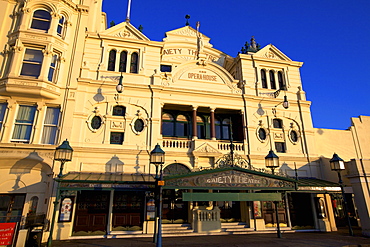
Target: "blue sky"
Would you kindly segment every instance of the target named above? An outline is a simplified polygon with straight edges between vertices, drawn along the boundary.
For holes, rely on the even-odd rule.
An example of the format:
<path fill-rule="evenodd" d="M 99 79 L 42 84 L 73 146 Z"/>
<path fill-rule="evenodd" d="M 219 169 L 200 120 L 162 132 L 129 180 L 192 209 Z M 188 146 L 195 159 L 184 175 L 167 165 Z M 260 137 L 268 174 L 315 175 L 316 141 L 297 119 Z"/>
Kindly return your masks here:
<path fill-rule="evenodd" d="M 341 0 L 261 0 L 257 1 L 239 0 L 222 1 L 218 0 L 188 0 L 184 1 L 168 0 L 132 0 L 131 13 L 131 23 L 137 27 L 141 24 L 144 28 L 143 32 L 149 39 L 162 42 L 165 32 L 185 26 L 185 14 L 191 15 L 190 24 L 193 28 L 198 20 L 201 24 L 200 31 L 207 36 L 211 38 L 211 42 L 215 48 L 235 57 L 245 42 L 250 40 L 251 36 L 255 36 L 256 40 L 262 47 L 271 43 L 293 60 L 304 62 L 301 72 L 302 84 L 308 100 L 312 101 L 311 109 L 314 128 L 346 129 L 351 125 L 350 118 L 362 115 L 370 116 L 370 0 L 364 0 L 347 1 Z M 108 23 L 113 20 L 116 24 L 125 20 L 127 11 L 127 0 L 103 0 L 103 11 L 107 13 Z"/>

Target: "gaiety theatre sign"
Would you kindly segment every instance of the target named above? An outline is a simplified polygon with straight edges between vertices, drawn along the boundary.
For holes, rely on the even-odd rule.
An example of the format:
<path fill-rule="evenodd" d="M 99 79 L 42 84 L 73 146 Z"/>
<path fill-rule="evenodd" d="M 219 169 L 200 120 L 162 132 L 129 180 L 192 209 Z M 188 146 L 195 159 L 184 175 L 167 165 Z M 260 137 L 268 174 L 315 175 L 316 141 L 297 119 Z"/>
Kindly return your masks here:
<path fill-rule="evenodd" d="M 243 172 L 234 170 L 225 171 L 205 174 L 195 175 L 191 176 L 191 175 L 175 179 L 170 179 L 166 180 L 166 187 L 174 187 L 193 188 L 197 187 L 210 188 L 248 188 L 252 189 L 265 188 L 269 188 L 290 189 L 295 188 L 295 184 L 293 180 L 289 179 L 279 179 L 251 173 Z"/>
<path fill-rule="evenodd" d="M 175 56 L 182 57 L 187 56 L 194 57 L 198 55 L 198 51 L 196 49 L 182 48 L 173 48 L 169 49 L 164 49 L 162 52 L 162 56 Z M 206 56 L 206 60 L 211 61 L 216 61 L 220 58 L 209 54 L 205 54 Z"/>

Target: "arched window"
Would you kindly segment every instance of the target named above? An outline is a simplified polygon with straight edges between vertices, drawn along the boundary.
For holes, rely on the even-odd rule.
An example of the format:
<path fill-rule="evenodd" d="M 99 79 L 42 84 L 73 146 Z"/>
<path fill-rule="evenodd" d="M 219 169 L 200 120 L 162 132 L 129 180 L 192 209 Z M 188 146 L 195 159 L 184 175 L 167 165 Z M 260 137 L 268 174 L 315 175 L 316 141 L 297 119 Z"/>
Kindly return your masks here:
<path fill-rule="evenodd" d="M 276 87 L 275 74 L 273 70 L 270 70 L 269 73 L 270 79 L 271 89 L 276 89 Z"/>
<path fill-rule="evenodd" d="M 65 23 L 66 21 L 64 16 L 61 16 L 61 18 L 59 20 L 57 28 L 57 34 L 61 37 L 63 38 L 65 33 Z"/>
<path fill-rule="evenodd" d="M 116 49 L 115 51 L 114 49 L 110 51 L 109 54 L 108 67 L 108 71 L 115 71 L 116 55 Z"/>
<path fill-rule="evenodd" d="M 31 214 L 36 214 L 37 210 L 37 207 L 39 199 L 37 196 L 33 196 L 30 200 L 29 205 L 29 209 L 28 213 Z"/>
<path fill-rule="evenodd" d="M 197 135 L 198 139 L 206 139 L 206 129 L 205 122 L 203 118 L 199 116 L 196 117 L 197 127 Z"/>
<path fill-rule="evenodd" d="M 51 16 L 49 12 L 45 10 L 36 10 L 34 13 L 32 20 L 31 27 L 32 29 L 36 29 L 43 30 L 46 32 L 49 30 L 51 21 Z"/>
<path fill-rule="evenodd" d="M 273 119 L 273 127 L 276 128 L 283 128 L 283 123 L 281 119 Z"/>
<path fill-rule="evenodd" d="M 279 89 L 284 90 L 286 90 L 286 86 L 284 81 L 283 72 L 281 71 L 278 72 L 278 77 Z"/>
<path fill-rule="evenodd" d="M 167 113 L 164 113 L 162 116 L 162 135 L 165 136 L 174 136 L 175 123 L 175 119 L 174 118 L 171 114 Z"/>
<path fill-rule="evenodd" d="M 228 118 L 224 118 L 226 119 L 216 119 L 215 123 L 216 135 L 216 139 L 223 140 L 229 140 L 230 138 L 230 119 Z"/>
<path fill-rule="evenodd" d="M 120 61 L 119 68 L 119 72 L 126 72 L 127 58 L 127 51 L 122 51 L 120 54 Z"/>
<path fill-rule="evenodd" d="M 262 88 L 268 88 L 267 84 L 266 73 L 266 72 L 263 68 L 261 71 L 261 78 L 262 84 Z"/>
<path fill-rule="evenodd" d="M 176 124 L 175 126 L 176 132 L 175 132 L 177 137 L 187 137 L 188 135 L 188 131 L 189 123 L 187 117 L 183 115 L 178 115 L 176 119 Z"/>
<path fill-rule="evenodd" d="M 138 54 L 139 53 L 136 52 L 132 53 L 131 58 L 130 69 L 130 73 L 138 73 Z"/>
<path fill-rule="evenodd" d="M 163 175 L 166 176 L 170 176 L 177 175 L 186 174 L 191 172 L 189 168 L 182 164 L 176 163 L 166 166 L 163 170 Z"/>

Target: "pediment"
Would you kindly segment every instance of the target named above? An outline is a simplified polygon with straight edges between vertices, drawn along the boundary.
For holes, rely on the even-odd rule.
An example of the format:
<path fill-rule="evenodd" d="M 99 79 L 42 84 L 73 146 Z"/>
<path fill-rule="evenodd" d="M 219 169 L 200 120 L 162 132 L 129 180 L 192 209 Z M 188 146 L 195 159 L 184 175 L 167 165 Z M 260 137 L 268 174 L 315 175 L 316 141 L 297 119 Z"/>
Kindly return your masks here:
<path fill-rule="evenodd" d="M 287 61 L 293 61 L 288 57 L 286 55 L 273 45 L 271 44 L 269 44 L 257 52 L 256 52 L 254 56 L 259 57 L 271 59 Z"/>
<path fill-rule="evenodd" d="M 194 188 L 225 189 L 255 189 L 276 190 L 277 188 L 280 190 L 291 190 L 295 189 L 295 180 L 287 178 L 240 168 L 234 167 L 222 169 L 205 170 L 200 172 L 195 172 L 180 176 L 171 178 L 172 177 L 167 178 L 165 183 L 166 187 L 177 188 Z"/>
<path fill-rule="evenodd" d="M 213 147 L 208 143 L 203 143 L 197 148 L 193 151 L 193 154 L 196 155 L 213 154 L 211 155 L 221 155 L 222 153 L 215 148 Z"/>
<path fill-rule="evenodd" d="M 131 23 L 127 22 L 122 22 L 102 32 L 101 34 L 106 35 L 124 38 L 138 40 L 142 40 L 149 41 L 149 37 L 148 39 L 144 34 L 134 27 Z"/>

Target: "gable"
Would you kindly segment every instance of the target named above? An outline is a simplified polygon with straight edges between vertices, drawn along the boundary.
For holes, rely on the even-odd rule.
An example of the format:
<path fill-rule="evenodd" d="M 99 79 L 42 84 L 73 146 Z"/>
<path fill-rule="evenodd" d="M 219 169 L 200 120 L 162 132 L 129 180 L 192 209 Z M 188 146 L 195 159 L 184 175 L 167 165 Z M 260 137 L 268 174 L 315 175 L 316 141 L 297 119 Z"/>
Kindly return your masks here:
<path fill-rule="evenodd" d="M 100 34 L 124 38 L 138 40 L 142 40 L 149 41 L 149 40 L 144 34 L 134 27 L 131 23 L 127 22 L 122 22 L 108 29 L 107 29 L 100 33 Z"/>
<path fill-rule="evenodd" d="M 271 43 L 260 50 L 256 52 L 254 56 L 259 57 L 271 59 L 287 61 L 293 61 L 283 53 L 273 45 Z"/>

